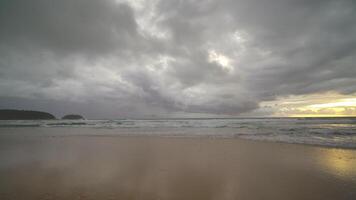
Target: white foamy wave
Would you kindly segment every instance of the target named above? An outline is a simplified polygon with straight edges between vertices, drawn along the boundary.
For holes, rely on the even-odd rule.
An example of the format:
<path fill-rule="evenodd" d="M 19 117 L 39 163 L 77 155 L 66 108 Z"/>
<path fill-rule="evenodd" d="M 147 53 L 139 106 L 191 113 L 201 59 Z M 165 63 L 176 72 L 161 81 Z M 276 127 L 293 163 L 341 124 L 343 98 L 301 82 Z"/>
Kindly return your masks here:
<path fill-rule="evenodd" d="M 82 135 L 90 134 L 91 135 L 101 135 L 109 133 L 111 135 L 148 135 L 165 136 L 200 137 L 207 136 L 212 137 L 239 138 L 295 143 L 324 145 L 328 146 L 356 148 L 356 118 L 238 118 L 236 119 L 158 119 L 132 120 L 128 119 L 122 120 L 28 120 L 0 121 L 0 134 L 7 128 L 75 128 L 98 129 L 113 130 L 108 132 L 99 130 L 95 131 L 82 132 Z"/>

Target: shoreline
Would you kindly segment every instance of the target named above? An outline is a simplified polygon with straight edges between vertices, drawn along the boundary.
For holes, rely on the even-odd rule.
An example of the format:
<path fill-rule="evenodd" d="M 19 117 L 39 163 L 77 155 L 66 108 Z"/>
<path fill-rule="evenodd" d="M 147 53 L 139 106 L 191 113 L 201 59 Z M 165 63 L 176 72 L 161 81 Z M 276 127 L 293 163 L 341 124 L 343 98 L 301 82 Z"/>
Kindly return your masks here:
<path fill-rule="evenodd" d="M 234 135 L 234 132 L 230 131 L 234 129 L 228 129 L 227 135 L 213 135 L 217 130 L 209 128 L 198 128 L 194 129 L 186 128 L 171 128 L 167 129 L 163 128 L 122 128 L 118 129 L 102 128 L 80 127 L 1 127 L 0 130 L 0 138 L 4 136 L 17 137 L 59 137 L 99 137 L 139 137 L 148 138 L 152 137 L 173 138 L 177 138 L 187 139 L 191 138 L 202 139 L 215 139 L 242 140 L 262 142 L 282 144 L 301 145 L 306 146 L 326 148 L 341 149 L 345 149 L 356 150 L 356 146 L 338 146 L 338 144 L 321 144 L 316 142 L 314 143 L 310 142 L 308 143 L 288 141 L 281 141 L 269 139 L 251 138 L 245 138 L 238 134 Z M 176 133 L 171 134 L 165 132 L 174 131 L 176 130 L 174 129 L 189 130 L 187 135 L 187 133 L 180 135 Z M 189 134 L 189 132 L 193 133 L 199 131 L 209 131 L 213 133 L 204 135 L 197 135 Z M 94 132 L 92 131 L 100 132 L 100 134 L 88 134 L 88 132 Z M 148 132 L 154 134 L 147 134 L 147 129 Z M 23 132 L 30 131 L 30 133 L 25 133 Z M 121 132 L 119 134 L 116 132 Z"/>
<path fill-rule="evenodd" d="M 19 137 L 0 138 L 0 198 L 5 200 L 26 198 L 30 200 L 45 199 L 133 199 L 192 199 L 196 200 L 217 199 L 349 199 L 355 198 L 356 176 L 356 151 L 351 149 L 339 149 L 295 144 L 279 143 L 240 139 L 168 137 L 143 136 L 85 137 Z"/>

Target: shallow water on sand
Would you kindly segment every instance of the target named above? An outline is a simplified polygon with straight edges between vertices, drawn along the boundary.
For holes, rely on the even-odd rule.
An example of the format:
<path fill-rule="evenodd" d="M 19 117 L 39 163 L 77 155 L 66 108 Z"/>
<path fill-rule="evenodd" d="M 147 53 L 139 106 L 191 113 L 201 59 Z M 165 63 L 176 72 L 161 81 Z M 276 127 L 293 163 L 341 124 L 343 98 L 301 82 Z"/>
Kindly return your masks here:
<path fill-rule="evenodd" d="M 337 199 L 356 199 L 356 151 L 349 149 L 339 149 L 287 144 L 252 141 L 237 139 L 142 137 L 109 136 L 101 137 L 93 136 L 51 137 L 41 134 L 36 137 L 20 135 L 10 137 L 0 136 L 0 199 L 26 199 L 30 200 L 53 199 L 156 199 L 178 200 L 237 199 Z"/>

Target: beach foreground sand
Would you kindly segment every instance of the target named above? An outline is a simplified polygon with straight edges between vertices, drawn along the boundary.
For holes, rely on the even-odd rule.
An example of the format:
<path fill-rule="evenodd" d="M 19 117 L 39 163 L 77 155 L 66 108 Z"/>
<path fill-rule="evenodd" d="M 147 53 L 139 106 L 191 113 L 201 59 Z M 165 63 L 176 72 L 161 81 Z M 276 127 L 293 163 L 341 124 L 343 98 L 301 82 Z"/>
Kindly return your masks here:
<path fill-rule="evenodd" d="M 247 199 L 251 200 L 270 199 L 278 200 L 295 199 L 356 199 L 356 150 L 338 149 L 289 144 L 252 141 L 236 139 L 188 138 L 150 137 L 96 136 L 45 137 L 18 136 L 14 137 L 0 137 L 0 199 L 5 200 L 25 199 L 30 200 L 53 199 L 66 199 L 70 200 L 81 199 L 118 199 L 123 200 L 127 199 L 200 200 Z"/>

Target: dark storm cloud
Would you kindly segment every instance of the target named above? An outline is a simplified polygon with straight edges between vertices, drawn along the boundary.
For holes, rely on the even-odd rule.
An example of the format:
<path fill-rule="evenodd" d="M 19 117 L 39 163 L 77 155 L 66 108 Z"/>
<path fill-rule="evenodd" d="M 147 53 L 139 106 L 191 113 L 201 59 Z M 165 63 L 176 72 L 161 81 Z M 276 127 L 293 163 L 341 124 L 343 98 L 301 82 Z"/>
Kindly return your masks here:
<path fill-rule="evenodd" d="M 186 0 L 182 1 L 168 0 L 135 1 L 117 0 L 80 0 L 62 1 L 32 0 L 28 1 L 4 0 L 0 4 L 0 96 L 13 99 L 19 99 L 14 107 L 24 108 L 39 107 L 59 113 L 63 107 L 76 109 L 93 117 L 145 116 L 152 114 L 163 114 L 179 112 L 194 113 L 239 114 L 255 110 L 260 102 L 288 95 L 310 94 L 331 91 L 353 95 L 356 91 L 356 6 L 353 0 L 328 1 L 272 0 L 263 1 L 251 0 Z M 2 107 L 10 106 L 9 101 L 0 101 Z"/>
<path fill-rule="evenodd" d="M 252 76 L 249 84 L 252 90 L 266 90 L 271 93 L 278 95 L 285 94 L 301 94 L 333 90 L 352 93 L 356 91 L 355 82 L 356 69 L 354 63 L 356 53 L 355 49 L 356 39 L 356 6 L 354 1 L 264 1 L 264 3 L 253 1 L 249 1 L 245 4 L 237 4 L 234 2 L 229 3 L 229 8 L 235 11 L 234 14 L 240 25 L 248 31 L 254 38 L 253 43 L 259 47 L 269 52 L 267 60 L 271 60 L 276 58 L 276 61 L 263 63 L 259 63 L 256 67 L 256 73 Z M 253 12 L 248 12 L 252 8 Z M 349 86 L 347 90 L 345 86 Z"/>
<path fill-rule="evenodd" d="M 0 25 L 2 30 L 0 39 L 2 44 L 15 45 L 27 45 L 31 48 L 34 46 L 41 47 L 55 51 L 70 53 L 83 51 L 97 53 L 97 52 L 108 51 L 119 48 L 127 48 L 134 45 L 137 27 L 132 9 L 127 4 L 116 4 L 111 1 L 105 0 L 101 1 L 91 0 L 77 0 L 73 1 L 69 0 L 60 1 L 36 0 L 27 1 L 5 0 L 0 2 L 0 13 L 1 11 Z"/>

